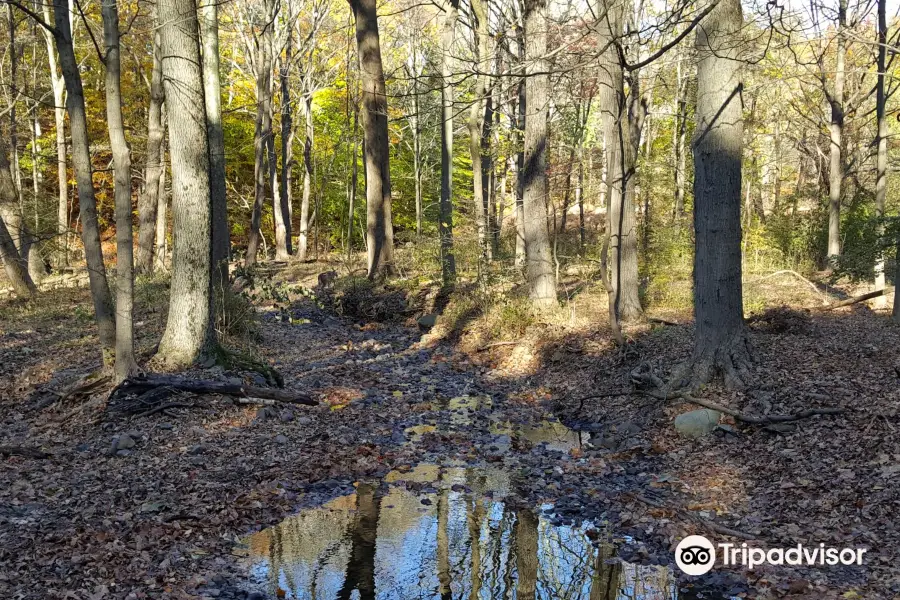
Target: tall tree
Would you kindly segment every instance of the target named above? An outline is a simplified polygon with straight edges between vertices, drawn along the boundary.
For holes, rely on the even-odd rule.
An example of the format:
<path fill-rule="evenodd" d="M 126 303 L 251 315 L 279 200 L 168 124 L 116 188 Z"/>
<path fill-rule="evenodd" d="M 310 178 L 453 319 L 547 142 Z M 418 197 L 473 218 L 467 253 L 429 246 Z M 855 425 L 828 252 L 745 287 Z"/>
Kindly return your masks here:
<path fill-rule="evenodd" d="M 694 169 L 694 226 L 695 230 L 694 291 L 695 336 L 692 360 L 692 384 L 703 384 L 720 371 L 729 387 L 741 388 L 746 381 L 750 356 L 743 316 L 742 296 L 741 231 L 741 165 L 743 136 L 741 59 L 742 55 L 742 13 L 740 0 L 720 0 L 698 28 L 696 36 L 697 78 L 696 128 L 693 143 Z"/>
<path fill-rule="evenodd" d="M 82 238 L 89 276 L 91 293 L 105 366 L 111 368 L 115 355 L 116 329 L 112 298 L 107 279 L 101 244 L 96 199 L 93 183 L 90 147 L 82 81 L 78 62 L 75 57 L 73 41 L 69 18 L 69 6 L 67 0 L 53 0 L 55 26 L 53 32 L 66 85 L 66 105 L 69 118 L 72 142 L 72 157 L 77 185 Z"/>
<path fill-rule="evenodd" d="M 172 203 L 174 243 L 168 319 L 156 359 L 166 366 L 176 368 L 186 367 L 208 354 L 215 346 L 211 290 L 212 252 L 212 203 L 210 191 L 209 150 L 197 6 L 194 0 L 157 0 L 162 56 L 162 70 L 165 86 L 173 191 Z"/>
<path fill-rule="evenodd" d="M 117 0 L 102 0 L 101 7 L 104 35 L 106 77 L 105 81 L 107 120 L 114 167 L 114 186 L 117 253 L 116 258 L 116 324 L 115 379 L 120 382 L 129 377 L 137 368 L 134 356 L 133 308 L 134 296 L 133 247 L 133 227 L 131 193 L 131 163 L 130 150 L 125 135 L 122 109 L 120 43 Z"/>
<path fill-rule="evenodd" d="M 69 229 L 68 216 L 68 186 L 66 136 L 65 131 L 65 81 L 62 74 L 59 70 L 56 51 L 54 45 L 53 34 L 45 28 L 41 28 L 46 43 L 54 105 L 55 130 L 57 154 L 58 201 L 57 208 L 57 232 L 60 237 L 57 263 L 62 266 L 68 263 L 68 235 Z M 50 3 L 42 2 L 42 14 L 45 22 L 49 23 L 53 20 L 50 11 Z"/>
<path fill-rule="evenodd" d="M 376 0 L 348 0 L 355 19 L 362 92 L 362 121 L 364 136 L 367 212 L 367 253 L 368 277 L 373 278 L 394 273 L 395 269 L 393 257 L 393 226 L 391 212 L 391 185 L 389 165 L 389 148 L 386 92 L 378 29 Z"/>
<path fill-rule="evenodd" d="M 144 189 L 139 199 L 138 208 L 139 224 L 136 269 L 140 273 L 150 273 L 154 268 L 154 259 L 157 215 L 159 199 L 159 181 L 164 169 L 164 158 L 162 154 L 164 131 L 162 116 L 165 97 L 163 87 L 159 41 L 159 34 L 155 33 L 153 45 L 153 56 L 148 114 L 148 122 Z"/>
<path fill-rule="evenodd" d="M 225 172 L 225 158 L 224 137 L 221 114 L 221 92 L 219 58 L 219 31 L 218 0 L 200 0 L 199 13 L 203 67 L 203 80 L 209 150 L 209 170 L 212 218 L 212 239 L 213 283 L 216 290 L 224 289 L 224 284 L 228 282 L 229 276 L 228 262 L 230 255 L 230 239 L 228 223 Z"/>
<path fill-rule="evenodd" d="M 887 42 L 886 0 L 877 0 L 877 38 L 878 42 L 876 100 L 876 176 L 875 199 L 875 216 L 878 223 L 876 227 L 879 237 L 883 235 L 884 227 L 880 221 L 884 216 L 887 187 L 887 174 L 888 152 L 887 143 L 889 134 L 886 115 L 887 96 L 885 86 Z M 885 267 L 883 257 L 879 256 L 875 265 L 875 283 L 878 290 L 885 289 Z M 876 300 L 878 308 L 884 308 L 886 303 L 883 295 Z"/>
<path fill-rule="evenodd" d="M 842 151 L 845 113 L 844 100 L 846 50 L 847 0 L 838 0 L 838 15 L 834 83 L 831 93 L 828 97 L 831 110 L 831 121 L 829 125 L 830 143 L 828 247 L 827 255 L 830 261 L 841 254 L 840 219 L 844 165 Z"/>
<path fill-rule="evenodd" d="M 490 36 L 488 27 L 487 4 L 485 0 L 471 0 L 474 42 L 475 95 L 470 108 L 468 123 L 469 147 L 473 176 L 473 201 L 475 209 L 476 226 L 480 251 L 480 260 L 486 260 L 491 251 L 488 236 L 490 229 L 489 220 L 487 178 L 490 168 L 489 153 L 483 153 L 484 142 L 489 140 L 490 116 L 485 113 L 491 110 L 488 70 L 486 66 L 491 63 Z M 487 130 L 488 136 L 484 135 Z"/>
<path fill-rule="evenodd" d="M 547 219 L 547 201 L 548 193 L 547 176 L 548 116 L 549 108 L 548 90 L 547 37 L 546 0 L 525 0 L 524 23 L 526 66 L 526 76 L 525 91 L 528 114 L 525 124 L 524 147 L 523 196 L 524 238 L 526 261 L 526 276 L 532 301 L 536 308 L 546 308 L 556 304 L 556 284 Z"/>
<path fill-rule="evenodd" d="M 539 566 L 538 545 L 538 519 L 531 509 L 519 509 L 516 514 L 515 536 L 516 544 L 515 552 L 518 577 L 516 588 L 516 599 L 521 600 L 534 600 L 536 596 Z"/>
<path fill-rule="evenodd" d="M 604 245 L 608 250 L 608 286 L 611 318 L 627 320 L 639 317 L 642 313 L 639 295 L 636 222 L 633 202 L 635 179 L 635 152 L 632 127 L 635 116 L 629 109 L 625 92 L 622 56 L 619 50 L 624 33 L 625 3 L 621 0 L 606 0 L 600 26 L 601 64 L 601 109 L 603 116 L 607 166 L 607 241 Z M 631 98 L 637 94 L 636 86 L 632 85 Z"/>
<path fill-rule="evenodd" d="M 10 168 L 10 160 L 4 136 L 0 135 L 0 257 L 4 265 L 6 274 L 17 296 L 21 298 L 31 298 L 37 291 L 28 271 L 27 261 L 20 253 L 6 223 L 7 216 L 17 210 L 18 201 Z"/>
<path fill-rule="evenodd" d="M 459 9 L 459 0 L 449 0 L 444 8 L 445 13 L 441 37 L 442 56 L 441 61 L 441 103 L 442 107 L 441 130 L 441 187 L 439 209 L 439 231 L 441 255 L 442 280 L 445 286 L 455 281 L 456 273 L 455 258 L 453 254 L 453 153 L 454 137 L 453 124 L 454 102 L 452 52 Z"/>

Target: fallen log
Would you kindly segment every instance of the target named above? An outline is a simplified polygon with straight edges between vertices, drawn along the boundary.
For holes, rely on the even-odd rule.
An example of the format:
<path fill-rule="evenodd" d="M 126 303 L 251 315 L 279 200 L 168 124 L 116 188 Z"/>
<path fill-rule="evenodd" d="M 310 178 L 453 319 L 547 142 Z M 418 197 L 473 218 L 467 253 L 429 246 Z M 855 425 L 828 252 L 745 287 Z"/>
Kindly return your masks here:
<path fill-rule="evenodd" d="M 0 446 L 0 455 L 7 456 L 16 455 L 28 458 L 41 459 L 45 459 L 50 457 L 52 455 L 37 448 L 17 446 Z"/>
<path fill-rule="evenodd" d="M 731 416 L 736 420 L 749 424 L 758 425 L 764 425 L 797 421 L 819 415 L 834 415 L 846 412 L 844 408 L 834 407 L 808 409 L 789 415 L 773 415 L 759 416 L 749 415 L 709 400 L 694 397 L 687 394 L 679 394 L 677 397 L 685 401 L 699 405 Z"/>
<path fill-rule="evenodd" d="M 866 293 L 839 301 L 820 308 L 819 310 L 828 311 L 838 308 L 848 306 L 886 295 L 894 291 L 894 287 L 886 287 L 884 289 Z"/>
<path fill-rule="evenodd" d="M 215 394 L 231 396 L 242 398 L 249 397 L 268 399 L 280 402 L 312 406 L 318 405 L 318 402 L 306 393 L 280 389 L 251 386 L 225 381 L 203 380 L 156 374 L 150 374 L 127 378 L 112 391 L 109 397 L 109 402 L 127 395 L 142 395 L 158 388 L 167 388 L 195 394 Z"/>

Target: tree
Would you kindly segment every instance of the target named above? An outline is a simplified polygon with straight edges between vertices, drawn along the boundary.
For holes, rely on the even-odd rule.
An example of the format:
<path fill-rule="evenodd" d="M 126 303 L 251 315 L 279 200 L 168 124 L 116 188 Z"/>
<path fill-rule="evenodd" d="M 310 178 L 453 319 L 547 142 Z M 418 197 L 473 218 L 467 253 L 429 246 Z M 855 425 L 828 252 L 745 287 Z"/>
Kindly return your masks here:
<path fill-rule="evenodd" d="M 0 258 L 3 262 L 7 276 L 17 296 L 21 298 L 31 298 L 37 291 L 28 271 L 27 259 L 22 257 L 6 224 L 6 219 L 11 210 L 17 210 L 17 197 L 10 169 L 9 155 L 3 136 L 0 134 Z"/>
<path fill-rule="evenodd" d="M 150 96 L 150 101 L 148 109 L 148 122 L 145 173 L 145 185 L 138 204 L 139 226 L 136 268 L 139 273 L 150 273 L 154 268 L 154 260 L 157 214 L 159 202 L 159 182 L 164 170 L 163 141 L 164 136 L 163 113 L 163 105 L 165 98 L 162 79 L 159 34 L 154 35 Z"/>
<path fill-rule="evenodd" d="M 877 0 L 877 39 L 878 43 L 877 58 L 876 113 L 876 173 L 875 196 L 875 217 L 878 222 L 875 229 L 879 236 L 883 235 L 884 228 L 880 221 L 884 218 L 885 202 L 887 193 L 888 137 L 889 133 L 887 123 L 886 112 L 887 96 L 885 86 L 887 31 L 886 6 L 886 0 Z M 876 260 L 875 269 L 875 284 L 878 291 L 885 288 L 885 267 L 883 257 L 879 256 Z M 886 303 L 883 295 L 876 301 L 879 308 L 884 308 Z"/>
<path fill-rule="evenodd" d="M 133 304 L 134 298 L 133 247 L 133 227 L 131 193 L 131 162 L 129 146 L 125 137 L 122 111 L 120 43 L 117 0 L 103 0 L 101 4 L 105 49 L 107 121 L 114 166 L 115 213 L 117 250 L 115 378 L 117 382 L 125 381 L 137 368 L 134 357 Z"/>
<path fill-rule="evenodd" d="M 209 150 L 197 7 L 194 0 L 159 0 L 157 4 L 162 54 L 162 68 L 169 122 L 169 140 L 172 174 L 173 197 L 172 202 L 174 244 L 168 318 L 156 359 L 166 367 L 177 368 L 187 367 L 213 350 L 215 344 L 211 290 L 212 254 L 212 203 L 210 191 Z"/>
<path fill-rule="evenodd" d="M 845 112 L 844 99 L 846 49 L 847 0 L 838 0 L 837 49 L 833 90 L 828 99 L 831 109 L 831 121 L 829 125 L 830 139 L 829 200 L 828 242 L 827 257 L 832 261 L 841 254 L 840 219 L 844 170 L 842 151 Z"/>
<path fill-rule="evenodd" d="M 490 36 L 488 27 L 487 4 L 485 0 L 472 0 L 471 8 L 475 41 L 473 45 L 476 76 L 475 83 L 475 97 L 470 108 L 468 123 L 469 149 L 473 167 L 473 199 L 480 255 L 480 260 L 486 261 L 491 253 L 491 247 L 488 236 L 490 232 L 488 176 L 491 169 L 489 152 L 484 152 L 490 142 L 491 99 L 487 64 L 491 62 Z"/>
<path fill-rule="evenodd" d="M 601 18 L 600 30 L 601 58 L 601 111 L 603 116 L 607 166 L 607 241 L 604 245 L 607 249 L 608 278 L 607 283 L 611 306 L 610 315 L 615 321 L 635 319 L 642 314 L 639 295 L 637 248 L 637 236 L 633 201 L 635 178 L 635 152 L 632 127 L 634 116 L 628 109 L 624 84 L 624 71 L 619 50 L 624 31 L 624 4 L 622 0 L 609 0 L 605 6 L 605 16 Z M 631 98 L 635 97 L 637 90 L 632 85 Z"/>
<path fill-rule="evenodd" d="M 524 240 L 526 260 L 526 276 L 532 300 L 536 308 L 547 308 L 556 304 L 556 285 L 547 220 L 547 145 L 548 93 L 547 40 L 546 0 L 525 0 L 524 27 L 526 63 L 525 103 L 529 111 L 525 121 L 523 185 L 523 204 Z"/>
<path fill-rule="evenodd" d="M 52 29 L 66 86 L 66 102 L 72 140 L 72 160 L 76 177 L 83 242 L 89 277 L 91 293 L 105 367 L 111 367 L 115 356 L 116 330 L 114 311 L 102 252 L 96 198 L 94 191 L 86 111 L 80 70 L 75 55 L 69 19 L 69 7 L 66 0 L 53 0 L 55 27 Z"/>
<path fill-rule="evenodd" d="M 454 134 L 453 129 L 454 95 L 452 80 L 452 48 L 455 38 L 455 29 L 458 18 L 459 0 L 449 0 L 444 8 L 445 12 L 442 30 L 441 87 L 442 114 L 441 123 L 441 186 L 439 210 L 439 231 L 441 254 L 442 281 L 444 285 L 452 284 L 456 276 L 455 258 L 453 254 L 453 191 L 452 187 L 453 175 L 453 154 Z"/>
<path fill-rule="evenodd" d="M 394 274 L 393 245 L 393 226 L 391 214 L 391 186 L 389 162 L 389 148 L 386 95 L 375 0 L 349 0 L 356 24 L 356 33 L 362 91 L 364 146 L 366 178 L 367 220 L 367 269 L 369 279 Z"/>
<path fill-rule="evenodd" d="M 694 290 L 695 335 L 693 356 L 689 364 L 693 372 L 692 384 L 708 382 L 717 371 L 722 373 L 728 386 L 742 388 L 747 378 L 750 356 L 743 316 L 742 296 L 741 231 L 741 159 L 743 142 L 741 57 L 742 53 L 742 14 L 740 0 L 720 0 L 698 28 L 696 36 L 697 80 L 696 128 L 693 143 L 694 167 L 694 225 L 695 231 Z"/>
<path fill-rule="evenodd" d="M 224 136 L 221 115 L 221 93 L 219 60 L 218 7 L 217 0 L 198 0 L 201 2 L 198 13 L 200 22 L 200 32 L 202 48 L 204 97 L 205 102 L 209 148 L 209 172 L 212 216 L 212 246 L 213 284 L 217 290 L 229 281 L 228 261 L 230 254 L 230 239 L 228 223 L 225 172 L 225 157 Z"/>

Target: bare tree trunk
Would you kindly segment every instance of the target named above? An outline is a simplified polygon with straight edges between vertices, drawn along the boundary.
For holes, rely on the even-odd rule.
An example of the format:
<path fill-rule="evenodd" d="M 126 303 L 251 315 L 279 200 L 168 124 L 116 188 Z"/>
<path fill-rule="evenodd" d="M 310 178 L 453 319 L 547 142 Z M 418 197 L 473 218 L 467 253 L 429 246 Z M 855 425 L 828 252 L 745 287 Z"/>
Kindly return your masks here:
<path fill-rule="evenodd" d="M 454 134 L 453 130 L 454 94 L 452 79 L 453 71 L 451 61 L 452 46 L 455 39 L 455 29 L 458 16 L 459 0 L 449 0 L 446 5 L 441 37 L 442 54 L 441 61 L 441 104 L 442 108 L 441 131 L 441 186 L 439 208 L 439 232 L 441 255 L 442 279 L 444 285 L 449 285 L 455 282 L 456 274 L 455 258 L 453 254 L 453 192 L 452 188 L 453 170 L 453 154 Z"/>
<path fill-rule="evenodd" d="M 368 276 L 373 279 L 384 275 L 392 275 L 395 271 L 393 256 L 393 229 L 391 213 L 391 188 L 389 164 L 389 148 L 386 93 L 379 38 L 375 0 L 349 0 L 355 19 L 363 101 L 362 122 L 364 133 L 364 147 L 366 174 Z"/>
<path fill-rule="evenodd" d="M 470 158 L 472 162 L 473 184 L 473 201 L 475 209 L 476 225 L 481 261 L 486 261 L 490 252 L 488 240 L 489 220 L 484 158 L 482 150 L 484 126 L 489 124 L 485 117 L 485 111 L 489 104 L 489 91 L 488 76 L 482 72 L 486 70 L 483 64 L 490 60 L 490 38 L 488 28 L 487 12 L 484 0 L 470 0 L 475 40 L 474 47 L 474 62 L 476 73 L 474 96 L 470 109 L 468 124 Z"/>
<path fill-rule="evenodd" d="M 686 90 L 687 76 L 682 73 L 682 53 L 679 52 L 676 65 L 676 75 L 675 102 L 676 106 L 675 123 L 673 132 L 675 195 L 674 216 L 676 221 L 680 222 L 684 214 L 685 182 L 685 148 L 687 111 Z"/>
<path fill-rule="evenodd" d="M 112 299 L 107 279 L 101 246 L 96 201 L 92 178 L 92 171 L 87 122 L 82 83 L 78 63 L 75 57 L 69 19 L 69 7 L 66 0 L 53 0 L 56 33 L 55 39 L 67 90 L 66 106 L 69 117 L 72 141 L 72 159 L 76 176 L 82 229 L 82 237 L 89 275 L 91 292 L 105 367 L 111 367 L 115 356 L 116 330 Z"/>
<path fill-rule="evenodd" d="M 525 127 L 523 189 L 524 230 L 526 262 L 526 276 L 533 304 L 538 308 L 545 308 L 557 305 L 556 285 L 547 220 L 547 204 L 548 192 L 547 175 L 548 117 L 549 109 L 548 88 L 547 37 L 546 0 L 526 0 L 524 14 L 526 58 L 526 102 L 529 112 Z"/>
<path fill-rule="evenodd" d="M 835 79 L 833 93 L 829 99 L 831 107 L 831 121 L 829 125 L 830 139 L 829 205 L 829 220 L 827 256 L 830 262 L 841 254 L 840 217 L 842 194 L 842 185 L 844 172 L 842 156 L 842 143 L 844 123 L 844 95 L 846 44 L 845 34 L 846 24 L 847 0 L 838 0 L 838 22 Z"/>
<path fill-rule="evenodd" d="M 516 174 L 515 205 L 516 241 L 515 250 L 515 266 L 523 269 L 526 264 L 525 240 L 524 187 L 525 156 L 524 149 L 524 132 L 526 125 L 526 83 L 524 79 L 518 84 L 518 93 L 516 117 L 517 121 L 515 133 L 515 147 L 520 148 L 514 164 Z M 524 45 L 525 47 L 524 31 L 518 30 L 518 39 L 520 50 L 519 62 L 524 64 L 525 58 Z"/>
<path fill-rule="evenodd" d="M 310 203 L 313 174 L 312 159 L 312 153 L 314 134 L 312 107 L 312 96 L 308 95 L 302 99 L 305 123 L 304 162 L 303 185 L 300 213 L 300 229 L 298 243 L 298 258 L 302 261 L 307 259 L 310 219 Z"/>
<path fill-rule="evenodd" d="M 358 134 L 359 112 L 355 108 L 354 112 L 353 129 L 353 149 L 352 154 L 351 177 L 348 193 L 348 227 L 347 256 L 349 261 L 352 254 L 353 240 L 353 231 L 355 216 L 355 202 L 358 184 L 358 179 L 359 145 Z"/>
<path fill-rule="evenodd" d="M 173 191 L 173 220 L 174 246 L 168 319 L 156 359 L 167 367 L 185 368 L 212 351 L 215 344 L 211 293 L 212 251 L 212 201 L 210 191 L 209 150 L 197 8 L 194 0 L 158 0 L 163 73 L 169 122 L 169 135 Z"/>
<path fill-rule="evenodd" d="M 229 280 L 230 238 L 227 213 L 227 200 L 225 176 L 225 159 L 224 136 L 221 117 L 221 92 L 219 58 L 218 7 L 218 0 L 200 0 L 198 12 L 202 50 L 202 67 L 209 156 L 209 177 L 212 217 L 212 247 L 213 283 L 214 289 L 218 289 Z"/>
<path fill-rule="evenodd" d="M 423 214 L 422 177 L 422 159 L 419 91 L 419 66 L 417 62 L 419 51 L 418 47 L 413 47 L 411 39 L 410 55 L 411 59 L 412 93 L 413 97 L 413 114 L 410 118 L 410 125 L 413 141 L 414 192 L 415 196 L 416 224 L 416 234 L 418 240 L 422 234 Z"/>
<path fill-rule="evenodd" d="M 882 220 L 884 216 L 887 185 L 887 168 L 888 158 L 887 137 L 889 133 L 886 116 L 886 97 L 885 82 L 886 60 L 887 27 L 886 12 L 886 0 L 878 0 L 877 6 L 878 14 L 878 68 L 876 98 L 876 114 L 877 124 L 876 145 L 877 149 L 876 168 L 875 215 L 877 222 L 877 230 L 879 237 L 883 236 L 884 228 Z M 875 282 L 876 290 L 883 290 L 885 286 L 885 267 L 883 257 L 880 253 L 875 265 Z M 886 300 L 885 296 L 880 296 L 876 302 L 877 308 L 886 308 Z"/>
<path fill-rule="evenodd" d="M 57 232 L 60 237 L 58 241 L 59 249 L 57 253 L 56 263 L 60 266 L 68 264 L 68 184 L 65 127 L 65 82 L 58 68 L 56 51 L 53 40 L 53 35 L 44 28 L 40 28 L 44 36 L 50 71 L 51 86 L 53 91 L 54 105 L 55 128 L 57 152 L 58 201 L 57 212 Z M 41 3 L 44 20 L 48 23 L 52 21 L 49 3 Z"/>
<path fill-rule="evenodd" d="M 282 166 L 280 184 L 280 196 L 288 209 L 287 229 L 291 231 L 292 203 L 292 179 L 294 130 L 292 117 L 293 107 L 290 89 L 289 70 L 290 64 L 293 59 L 292 34 L 288 31 L 285 54 L 281 62 L 280 77 L 282 106 L 281 119 L 281 144 Z M 298 241 L 298 259 L 305 260 L 305 248 L 303 244 L 301 224 L 301 235 Z"/>
<path fill-rule="evenodd" d="M 0 253 L 5 269 L 6 274 L 16 295 L 20 298 L 31 298 L 38 292 L 29 274 L 27 260 L 20 254 L 6 221 L 10 214 L 17 214 L 18 208 L 18 200 L 10 168 L 9 156 L 5 141 L 0 134 Z"/>
<path fill-rule="evenodd" d="M 114 169 L 115 218 L 117 250 L 115 380 L 120 382 L 132 375 L 137 369 L 134 354 L 133 309 L 134 297 L 133 246 L 133 227 L 131 193 L 131 163 L 130 150 L 125 137 L 122 113 L 120 44 L 117 0 L 102 0 L 101 7 L 104 34 L 106 78 L 106 103 L 107 119 Z"/>
<path fill-rule="evenodd" d="M 742 15 L 740 0 L 721 0 L 698 29 L 696 40 L 698 59 L 697 127 L 694 135 L 695 195 L 694 224 L 696 235 L 694 278 L 695 339 L 692 361 L 692 384 L 698 385 L 708 381 L 719 370 L 729 386 L 739 388 L 745 385 L 750 357 L 743 316 L 742 302 L 740 200 L 741 193 L 742 113 L 741 44 Z"/>
<path fill-rule="evenodd" d="M 161 151 L 163 145 L 164 129 L 162 121 L 162 109 L 165 98 L 164 94 L 160 62 L 159 33 L 154 36 L 153 55 L 153 66 L 151 78 L 150 97 L 148 112 L 148 131 L 145 173 L 145 185 L 138 204 L 139 227 L 136 268 L 139 273 L 148 273 L 153 270 L 157 213 L 159 198 L 158 194 L 160 177 L 163 169 L 163 159 Z"/>
<path fill-rule="evenodd" d="M 160 272 L 166 271 L 167 239 L 167 211 L 168 199 L 166 193 L 166 169 L 165 138 L 164 136 L 160 149 L 160 172 L 158 184 L 158 206 L 156 224 L 156 248 L 154 253 L 155 259 L 154 270 Z M 165 130 L 165 118 L 163 118 L 163 130 Z M 162 111 L 165 115 L 165 104 Z"/>
<path fill-rule="evenodd" d="M 443 487 L 438 493 L 436 512 L 437 512 L 436 553 L 436 563 L 439 586 L 438 592 L 442 600 L 452 600 L 452 590 L 451 586 L 452 580 L 450 561 L 449 510 L 449 488 Z"/>
<path fill-rule="evenodd" d="M 601 45 L 607 46 L 601 55 L 603 80 L 601 87 L 601 104 L 604 122 L 604 134 L 606 143 L 607 189 L 608 208 L 607 213 L 608 264 L 609 268 L 608 293 L 617 319 L 628 320 L 640 317 L 642 313 L 639 294 L 636 227 L 633 201 L 635 180 L 633 130 L 635 116 L 627 107 L 624 84 L 624 74 L 620 58 L 613 44 L 624 35 L 624 7 L 621 0 L 610 0 L 607 4 L 607 14 L 601 25 Z M 638 94 L 637 89 L 632 89 L 631 94 Z"/>

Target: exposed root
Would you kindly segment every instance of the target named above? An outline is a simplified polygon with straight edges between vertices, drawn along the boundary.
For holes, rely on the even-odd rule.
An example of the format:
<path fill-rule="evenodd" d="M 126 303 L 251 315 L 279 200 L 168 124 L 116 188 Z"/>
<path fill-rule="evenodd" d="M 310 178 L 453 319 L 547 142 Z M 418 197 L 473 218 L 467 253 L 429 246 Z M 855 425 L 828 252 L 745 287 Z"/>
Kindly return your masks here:
<path fill-rule="evenodd" d="M 730 340 L 713 347 L 704 348 L 695 352 L 690 360 L 676 368 L 667 385 L 663 387 L 671 397 L 677 392 L 685 389 L 694 391 L 713 380 L 717 375 L 721 375 L 727 387 L 732 390 L 741 391 L 747 389 L 751 380 L 752 358 L 746 334 L 742 332 Z"/>

